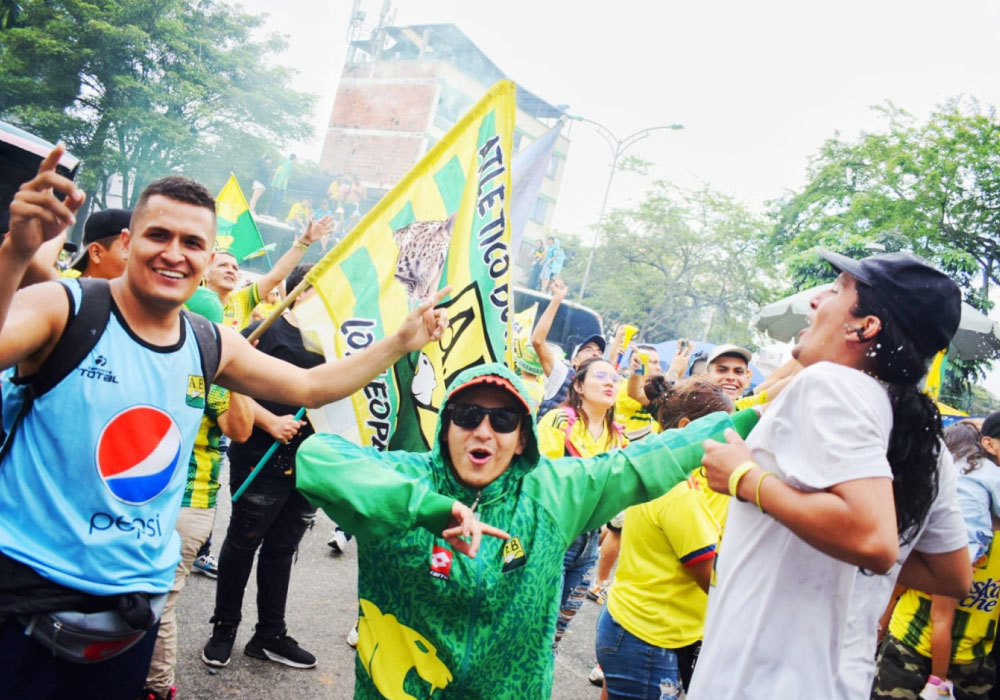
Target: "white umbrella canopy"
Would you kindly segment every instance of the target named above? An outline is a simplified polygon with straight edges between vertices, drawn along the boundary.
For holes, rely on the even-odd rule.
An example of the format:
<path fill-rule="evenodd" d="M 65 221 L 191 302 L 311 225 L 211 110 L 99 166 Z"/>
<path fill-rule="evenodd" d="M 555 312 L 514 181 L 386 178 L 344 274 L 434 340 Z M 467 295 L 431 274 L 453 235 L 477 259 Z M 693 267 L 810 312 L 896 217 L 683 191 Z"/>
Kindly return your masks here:
<path fill-rule="evenodd" d="M 828 289 L 833 285 L 827 284 L 805 290 L 767 305 L 761 309 L 754 322 L 755 327 L 780 342 L 789 342 L 808 325 L 809 302 L 819 293 Z M 951 356 L 964 360 L 980 360 L 994 358 L 1000 351 L 1000 325 L 963 301 L 959 328 L 951 344 L 950 350 Z"/>
<path fill-rule="evenodd" d="M 959 328 L 951 343 L 951 350 L 952 356 L 965 360 L 980 360 L 994 358 L 1000 350 L 1000 324 L 991 320 L 984 314 L 963 301 L 962 306 L 962 313 Z"/>
<path fill-rule="evenodd" d="M 833 284 L 826 284 L 805 290 L 762 307 L 754 322 L 755 327 L 782 342 L 789 342 L 802 330 L 807 326 L 811 300 L 819 293 L 831 288 Z"/>

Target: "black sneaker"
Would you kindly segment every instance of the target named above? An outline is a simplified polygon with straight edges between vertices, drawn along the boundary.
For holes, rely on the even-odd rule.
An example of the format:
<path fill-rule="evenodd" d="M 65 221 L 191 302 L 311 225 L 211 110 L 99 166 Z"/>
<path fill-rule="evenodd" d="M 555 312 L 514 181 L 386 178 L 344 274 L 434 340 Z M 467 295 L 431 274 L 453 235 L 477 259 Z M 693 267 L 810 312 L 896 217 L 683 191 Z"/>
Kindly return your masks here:
<path fill-rule="evenodd" d="M 315 656 L 301 648 L 293 638 L 284 633 L 273 637 L 264 637 L 258 634 L 254 635 L 244 648 L 244 653 L 249 656 L 260 659 L 274 661 L 291 667 L 306 669 L 316 667 L 316 660 Z"/>
<path fill-rule="evenodd" d="M 205 646 L 202 653 L 202 660 L 205 664 L 216 667 L 226 667 L 230 661 L 232 649 L 234 644 L 237 630 L 236 626 L 220 623 L 216 623 L 209 641 Z"/>

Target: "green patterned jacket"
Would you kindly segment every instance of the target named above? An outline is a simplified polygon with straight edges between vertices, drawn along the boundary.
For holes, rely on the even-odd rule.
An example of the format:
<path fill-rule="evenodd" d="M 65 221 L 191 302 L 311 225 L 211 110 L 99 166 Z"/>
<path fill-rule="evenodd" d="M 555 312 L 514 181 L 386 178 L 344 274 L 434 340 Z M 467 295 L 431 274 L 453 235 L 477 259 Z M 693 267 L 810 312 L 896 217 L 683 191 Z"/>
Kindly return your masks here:
<path fill-rule="evenodd" d="M 684 428 L 653 435 L 634 445 L 590 459 L 566 458 L 554 460 L 539 456 L 534 420 L 526 449 L 498 479 L 479 493 L 458 484 L 440 448 L 440 423 L 434 448 L 428 453 L 380 452 L 331 435 L 317 434 L 307 439 L 297 451 L 297 485 L 304 495 L 359 540 L 359 631 L 355 699 L 548 700 L 553 678 L 552 640 L 558 611 L 564 552 L 577 535 L 598 528 L 627 506 L 656 498 L 681 481 L 701 462 L 703 439 L 722 439 L 725 428 L 734 428 L 745 437 L 759 417 L 753 409 L 732 415 L 718 413 L 703 417 Z M 440 534 L 448 522 L 454 499 L 471 506 L 478 499 L 476 510 L 482 520 L 511 534 L 509 543 L 486 536 L 475 559 L 453 553 Z M 456 377 L 454 388 L 483 373 L 504 376 L 526 397 L 521 381 L 502 365 L 492 364 L 469 369 Z"/>

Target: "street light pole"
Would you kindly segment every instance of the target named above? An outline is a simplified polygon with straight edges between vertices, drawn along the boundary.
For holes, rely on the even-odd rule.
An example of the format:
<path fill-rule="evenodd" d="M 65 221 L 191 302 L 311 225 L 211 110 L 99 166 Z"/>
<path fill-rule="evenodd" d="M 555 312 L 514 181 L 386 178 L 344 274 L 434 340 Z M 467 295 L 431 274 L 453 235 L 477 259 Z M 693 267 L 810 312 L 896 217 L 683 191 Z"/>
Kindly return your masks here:
<path fill-rule="evenodd" d="M 647 137 L 651 132 L 659 130 L 679 130 L 685 128 L 680 124 L 673 124 L 666 126 L 655 126 L 640 130 L 622 139 L 618 139 L 607 127 L 595 121 L 579 116 L 571 116 L 572 119 L 589 123 L 598 128 L 600 134 L 605 138 L 612 150 L 613 158 L 603 198 L 598 221 L 583 278 L 581 284 L 578 300 L 582 302 L 588 280 L 605 215 L 606 207 L 612 184 L 619 160 L 625 151 L 635 143 Z"/>

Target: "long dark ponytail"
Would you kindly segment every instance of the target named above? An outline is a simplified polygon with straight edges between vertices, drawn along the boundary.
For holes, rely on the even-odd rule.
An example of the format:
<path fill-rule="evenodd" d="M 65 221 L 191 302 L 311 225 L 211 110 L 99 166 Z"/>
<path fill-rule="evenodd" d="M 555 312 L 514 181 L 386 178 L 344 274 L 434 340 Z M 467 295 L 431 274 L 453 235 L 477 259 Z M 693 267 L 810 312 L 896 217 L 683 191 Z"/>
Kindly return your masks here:
<path fill-rule="evenodd" d="M 858 302 L 851 313 L 858 317 L 873 315 L 881 320 L 881 330 L 869 343 L 870 370 L 875 377 L 886 383 L 893 414 L 893 425 L 890 435 L 887 456 L 893 476 L 893 489 L 898 531 L 902 545 L 911 541 L 926 517 L 938 490 L 938 473 L 937 464 L 943 438 L 940 414 L 933 400 L 918 388 L 919 383 L 926 373 L 932 358 L 921 354 L 896 322 L 891 313 L 869 286 L 857 281 Z"/>

